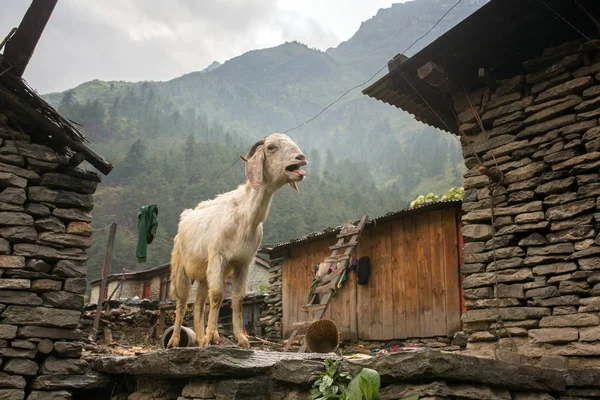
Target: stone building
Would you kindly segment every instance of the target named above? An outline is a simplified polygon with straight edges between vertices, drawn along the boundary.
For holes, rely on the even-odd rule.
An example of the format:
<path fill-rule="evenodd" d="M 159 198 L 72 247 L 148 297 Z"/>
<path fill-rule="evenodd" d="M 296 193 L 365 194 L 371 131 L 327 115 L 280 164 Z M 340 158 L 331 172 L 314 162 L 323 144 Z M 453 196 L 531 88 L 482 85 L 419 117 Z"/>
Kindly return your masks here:
<path fill-rule="evenodd" d="M 463 283 L 466 311 L 462 314 L 463 329 L 469 336 L 468 351 L 479 356 L 494 357 L 496 342 L 501 346 L 497 356 L 541 365 L 583 367 L 600 365 L 600 177 L 600 43 L 596 22 L 600 17 L 600 3 L 593 1 L 575 1 L 493 0 L 411 58 L 399 55 L 389 62 L 389 73 L 363 92 L 368 95 L 409 112 L 422 122 L 460 136 L 465 161 L 463 212 Z M 480 172 L 490 171 L 496 185 L 493 200 L 489 190 L 490 180 Z M 495 324 L 499 315 L 503 326 Z"/>
<path fill-rule="evenodd" d="M 99 174 L 77 167 L 85 160 L 107 175 L 113 167 L 87 146 L 85 136 L 78 126 L 67 120 L 33 91 L 21 77 L 55 3 L 34 1 L 16 32 L 7 42 L 0 57 L 0 358 L 0 399 L 70 399 L 73 391 L 92 390 L 102 385 L 104 379 L 90 372 L 88 364 L 82 358 L 81 333 L 78 329 L 86 287 L 86 270 L 82 264 L 87 258 L 86 249 L 91 246 L 93 195 L 101 179 Z"/>
<path fill-rule="evenodd" d="M 110 274 L 107 278 L 107 284 L 104 295 L 105 299 L 111 298 L 113 300 L 123 300 L 135 298 L 164 302 L 170 300 L 169 290 L 170 282 L 170 264 L 169 264 L 141 271 Z M 247 291 L 248 294 L 256 294 L 265 290 L 264 285 L 268 284 L 269 276 L 269 263 L 256 256 L 248 274 Z M 97 303 L 98 295 L 101 281 L 101 277 L 89 282 L 91 289 L 89 303 Z M 225 280 L 225 298 L 231 298 L 231 279 Z M 193 284 L 188 303 L 194 303 L 196 285 Z"/>

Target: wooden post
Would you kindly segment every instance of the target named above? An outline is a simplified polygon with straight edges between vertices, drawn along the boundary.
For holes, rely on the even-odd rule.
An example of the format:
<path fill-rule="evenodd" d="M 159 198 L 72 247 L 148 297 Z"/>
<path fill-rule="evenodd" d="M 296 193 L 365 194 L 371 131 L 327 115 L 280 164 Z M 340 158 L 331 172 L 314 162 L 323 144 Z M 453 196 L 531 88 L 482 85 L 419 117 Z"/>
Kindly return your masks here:
<path fill-rule="evenodd" d="M 92 331 L 91 335 L 93 341 L 96 341 L 99 326 L 100 316 L 102 309 L 103 302 L 104 298 L 104 293 L 107 281 L 107 278 L 110 272 L 110 268 L 112 256 L 113 247 L 116 234 L 117 223 L 112 223 L 110 227 L 107 248 L 103 266 L 102 268 L 101 275 L 102 278 L 98 297 L 96 313 L 94 318 Z"/>

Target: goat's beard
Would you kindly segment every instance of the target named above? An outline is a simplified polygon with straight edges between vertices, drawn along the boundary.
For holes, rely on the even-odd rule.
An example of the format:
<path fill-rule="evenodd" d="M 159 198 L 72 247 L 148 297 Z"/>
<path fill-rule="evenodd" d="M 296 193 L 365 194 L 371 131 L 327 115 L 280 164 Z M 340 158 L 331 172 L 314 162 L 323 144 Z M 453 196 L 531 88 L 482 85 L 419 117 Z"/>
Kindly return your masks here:
<path fill-rule="evenodd" d="M 295 181 L 292 181 L 289 183 L 292 188 L 298 193 L 299 193 L 299 190 L 297 186 Z"/>

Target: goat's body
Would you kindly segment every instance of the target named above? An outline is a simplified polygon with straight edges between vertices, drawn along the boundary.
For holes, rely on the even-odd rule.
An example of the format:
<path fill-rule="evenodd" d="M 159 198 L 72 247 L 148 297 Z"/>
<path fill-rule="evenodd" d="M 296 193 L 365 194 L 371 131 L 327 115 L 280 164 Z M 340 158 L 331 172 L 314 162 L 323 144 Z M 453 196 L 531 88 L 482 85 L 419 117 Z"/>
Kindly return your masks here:
<path fill-rule="evenodd" d="M 246 290 L 247 275 L 263 236 L 263 223 L 266 219 L 274 192 L 287 183 L 297 190 L 295 182 L 301 181 L 305 173 L 300 168 L 306 164 L 305 157 L 293 141 L 284 135 L 274 134 L 254 145 L 249 154 L 246 166 L 247 183 L 234 190 L 198 204 L 195 209 L 186 209 L 181 214 L 171 258 L 171 294 L 177 301 L 175 325 L 168 347 L 179 346 L 180 332 L 192 283 L 197 282 L 198 286 L 194 306 L 194 326 L 199 346 L 219 342 L 217 327 L 218 312 L 223 298 L 223 285 L 225 277 L 232 275 L 232 289 L 233 333 L 240 346 L 249 348 L 249 341 L 243 332 L 242 319 L 242 303 Z M 211 303 L 206 333 L 204 327 L 204 307 L 208 296 Z M 265 139 L 271 149 L 268 157 L 264 148 L 255 152 L 257 146 L 265 144 Z"/>

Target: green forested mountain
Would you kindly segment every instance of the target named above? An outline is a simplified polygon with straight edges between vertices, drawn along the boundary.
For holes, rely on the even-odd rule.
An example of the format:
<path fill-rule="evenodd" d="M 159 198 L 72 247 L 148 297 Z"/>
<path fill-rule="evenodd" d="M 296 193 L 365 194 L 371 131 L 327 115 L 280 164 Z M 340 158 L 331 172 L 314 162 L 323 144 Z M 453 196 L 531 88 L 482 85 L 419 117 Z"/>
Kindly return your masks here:
<path fill-rule="evenodd" d="M 115 220 L 119 225 L 116 248 L 116 270 L 150 267 L 168 261 L 180 210 L 232 188 L 244 180 L 242 162 L 238 163 L 214 180 L 215 176 L 230 166 L 257 139 L 269 133 L 285 131 L 312 117 L 349 88 L 369 78 L 391 58 L 401 52 L 428 30 L 454 4 L 456 0 L 414 0 L 383 9 L 363 24 L 352 38 L 324 52 L 293 41 L 268 49 L 254 50 L 221 64 L 215 63 L 202 71 L 190 73 L 167 82 L 116 82 L 90 81 L 66 92 L 46 94 L 46 98 L 70 118 L 83 125 L 95 149 L 117 166 L 105 179 L 95 195 L 94 228 L 100 228 Z M 308 177 L 300 186 L 300 195 L 287 187 L 277 194 L 266 226 L 264 243 L 273 243 L 337 224 L 365 213 L 375 216 L 406 207 L 417 194 L 429 192 L 442 193 L 461 183 L 462 159 L 458 141 L 450 135 L 421 124 L 402 111 L 362 95 L 360 89 L 352 92 L 313 121 L 289 133 L 309 157 Z M 155 242 L 149 246 L 148 263 L 140 267 L 135 260 L 137 209 L 152 202 L 159 206 L 159 231 Z M 488 0 L 464 0 L 424 39 L 406 53 L 410 56 L 484 4 Z M 90 278 L 94 278 L 103 257 L 107 231 L 96 231 L 89 264 Z"/>

